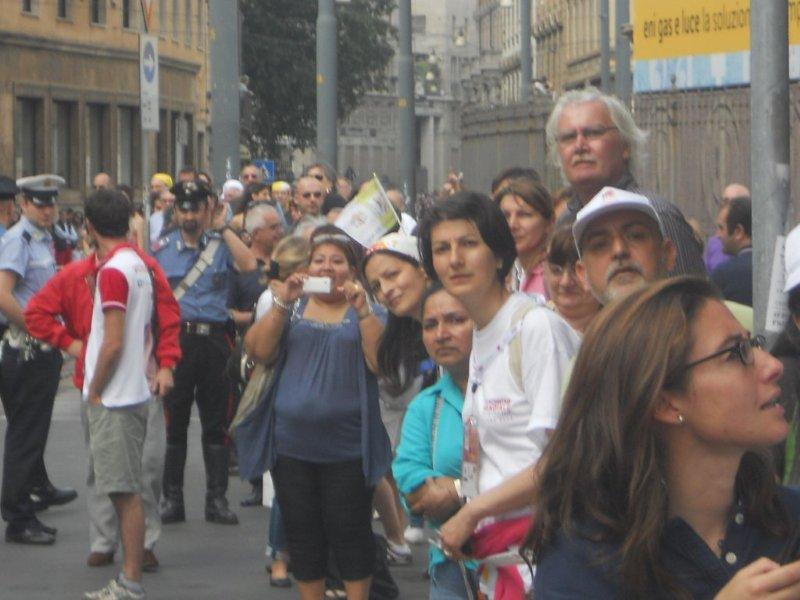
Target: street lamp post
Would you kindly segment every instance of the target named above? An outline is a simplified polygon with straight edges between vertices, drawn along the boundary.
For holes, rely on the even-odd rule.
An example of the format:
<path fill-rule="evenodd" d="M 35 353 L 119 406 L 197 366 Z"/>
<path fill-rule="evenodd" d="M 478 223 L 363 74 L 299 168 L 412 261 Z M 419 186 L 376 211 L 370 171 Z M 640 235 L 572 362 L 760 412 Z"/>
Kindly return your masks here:
<path fill-rule="evenodd" d="M 414 205 L 416 198 L 415 173 L 416 159 L 416 130 L 414 84 L 414 68 L 412 54 L 412 29 L 411 0 L 398 0 L 398 39 L 399 45 L 397 58 L 398 70 L 399 145 L 400 153 L 400 168 L 401 184 L 408 200 Z"/>
<path fill-rule="evenodd" d="M 333 168 L 337 169 L 337 81 L 338 77 L 337 66 L 337 26 L 335 12 L 335 0 L 318 0 L 318 13 L 316 25 L 316 59 L 317 71 L 316 75 L 317 93 L 317 150 L 319 158 L 330 164 Z"/>

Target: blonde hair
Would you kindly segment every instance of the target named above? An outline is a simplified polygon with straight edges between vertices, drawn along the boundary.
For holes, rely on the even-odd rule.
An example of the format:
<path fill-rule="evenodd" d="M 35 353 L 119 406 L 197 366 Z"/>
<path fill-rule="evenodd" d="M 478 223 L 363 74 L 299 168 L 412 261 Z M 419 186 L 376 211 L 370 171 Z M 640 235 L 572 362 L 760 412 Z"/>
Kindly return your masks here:
<path fill-rule="evenodd" d="M 304 238 L 297 236 L 289 236 L 282 239 L 275 248 L 272 255 L 272 260 L 278 264 L 278 275 L 277 279 L 283 280 L 303 266 L 307 266 L 309 262 L 311 246 L 310 242 Z"/>

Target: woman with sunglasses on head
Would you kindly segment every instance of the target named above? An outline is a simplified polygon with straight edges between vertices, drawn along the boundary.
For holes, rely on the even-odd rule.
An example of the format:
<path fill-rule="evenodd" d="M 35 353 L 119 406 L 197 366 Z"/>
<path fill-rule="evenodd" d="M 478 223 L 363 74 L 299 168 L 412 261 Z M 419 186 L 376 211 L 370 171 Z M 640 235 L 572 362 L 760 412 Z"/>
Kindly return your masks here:
<path fill-rule="evenodd" d="M 517 256 L 512 273 L 511 290 L 537 295 L 544 299 L 548 298 L 545 283 L 544 263 L 546 258 L 547 241 L 553 227 L 555 218 L 552 198 L 546 188 L 538 182 L 526 177 L 512 179 L 493 196 L 508 223 L 515 245 Z"/>
<path fill-rule="evenodd" d="M 429 281 L 420 264 L 417 238 L 399 232 L 386 235 L 368 249 L 361 266 L 363 277 L 374 298 L 388 310 L 385 328 L 376 349 L 377 369 L 380 387 L 381 414 L 394 452 L 399 441 L 400 429 L 409 401 L 436 376 L 431 371 L 427 353 L 423 343 L 420 323 L 421 303 Z M 393 564 L 409 564 L 412 556 L 407 541 L 418 543 L 423 541 L 423 532 L 414 522 L 405 530 L 405 515 L 399 501 L 397 490 L 390 473 L 379 485 L 376 491 L 376 506 L 386 533 L 389 562 Z"/>
<path fill-rule="evenodd" d="M 571 227 L 567 225 L 555 229 L 548 242 L 544 273 L 544 277 L 549 299 L 548 304 L 577 332 L 582 333 L 600 309 L 599 303 L 589 291 L 585 289 L 575 270 L 575 265 L 579 258 Z"/>
<path fill-rule="evenodd" d="M 460 494 L 472 500 L 455 516 L 469 523 L 468 531 L 478 527 L 471 541 L 476 557 L 502 553 L 520 542 L 530 525 L 531 509 L 506 512 L 484 498 L 486 493 L 518 475 L 530 470 L 541 454 L 558 419 L 563 382 L 568 364 L 578 345 L 578 337 L 565 321 L 524 294 L 508 292 L 504 283 L 516 256 L 515 243 L 502 212 L 495 203 L 480 194 L 462 192 L 435 205 L 420 226 L 420 244 L 424 267 L 430 278 L 438 281 L 463 304 L 476 326 L 470 362 L 470 379 L 463 408 L 464 448 Z M 492 595 L 502 588 L 522 595 L 531 583 L 527 570 L 505 567 L 499 569 L 489 568 L 485 586 Z M 451 554 L 458 550 L 444 545 Z"/>
<path fill-rule="evenodd" d="M 272 283 L 273 303 L 264 316 L 249 330 L 245 338 L 245 348 L 254 361 L 276 365 L 276 378 L 269 425 L 267 466 L 271 471 L 282 513 L 295 578 L 303 600 L 320 599 L 325 595 L 325 578 L 329 552 L 335 557 L 349 599 L 368 599 L 376 552 L 372 529 L 372 498 L 375 485 L 389 468 L 391 458 L 388 440 L 379 415 L 377 381 L 370 371 L 375 365 L 374 349 L 383 327 L 366 302 L 364 290 L 356 281 L 359 251 L 355 243 L 336 227 L 326 224 L 312 233 L 308 276 L 296 273 L 281 282 Z M 330 290 L 304 294 L 303 287 L 309 276 L 330 278 Z"/>
<path fill-rule="evenodd" d="M 424 516 L 429 526 L 435 527 L 461 507 L 456 481 L 460 479 L 463 429 L 461 414 L 469 373 L 469 356 L 471 351 L 473 323 L 463 305 L 443 288 L 441 283 L 435 283 L 426 292 L 421 302 L 422 335 L 425 348 L 437 366 L 443 368 L 442 376 L 435 384 L 424 389 L 411 401 L 403 421 L 401 437 L 393 465 L 393 472 L 411 513 Z M 447 559 L 439 548 L 432 545 L 429 552 L 430 600 L 439 600 L 468 597 L 465 586 L 474 584 L 474 564 L 470 563 L 468 572 L 457 562 Z"/>
<path fill-rule="evenodd" d="M 537 600 L 553 598 L 733 598 L 800 598 L 799 541 L 800 495 L 777 485 L 768 449 L 785 438 L 789 429 L 778 401 L 781 363 L 762 350 L 763 338 L 752 338 L 725 306 L 713 284 L 700 278 L 683 277 L 658 282 L 605 308 L 588 329 L 574 368 L 558 425 L 541 461 L 542 467 L 534 496 L 536 517 L 526 550 L 537 566 L 534 588 Z"/>

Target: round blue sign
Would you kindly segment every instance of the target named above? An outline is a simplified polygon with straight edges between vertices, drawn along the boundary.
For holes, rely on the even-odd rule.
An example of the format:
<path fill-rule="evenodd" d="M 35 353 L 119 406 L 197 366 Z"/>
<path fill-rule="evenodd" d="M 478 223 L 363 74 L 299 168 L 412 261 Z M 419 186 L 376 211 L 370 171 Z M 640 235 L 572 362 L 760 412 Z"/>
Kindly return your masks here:
<path fill-rule="evenodd" d="M 144 72 L 145 78 L 148 82 L 152 83 L 155 75 L 156 66 L 155 51 L 152 43 L 148 41 L 145 44 L 143 54 L 143 62 L 142 67 Z"/>

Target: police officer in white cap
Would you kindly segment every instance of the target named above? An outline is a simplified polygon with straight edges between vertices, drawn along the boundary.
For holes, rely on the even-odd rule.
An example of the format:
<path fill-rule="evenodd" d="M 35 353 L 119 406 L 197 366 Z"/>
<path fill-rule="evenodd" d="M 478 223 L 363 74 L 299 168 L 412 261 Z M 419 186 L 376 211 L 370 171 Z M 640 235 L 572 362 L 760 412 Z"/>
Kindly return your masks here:
<path fill-rule="evenodd" d="M 37 175 L 16 180 L 20 190 L 22 218 L 0 240 L 0 310 L 10 323 L 2 341 L 0 365 L 2 369 L 2 400 L 7 420 L 0 513 L 7 524 L 5 538 L 7 542 L 29 544 L 53 544 L 56 530 L 41 524 L 35 511 L 74 500 L 77 496 L 76 491 L 56 489 L 50 481 L 44 465 L 44 454 L 62 362 L 61 352 L 31 338 L 24 325 L 23 312 L 28 301 L 56 271 L 51 230 L 56 213 L 55 201 L 64 179 L 56 175 Z"/>

